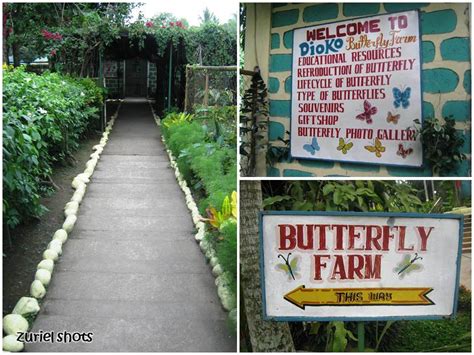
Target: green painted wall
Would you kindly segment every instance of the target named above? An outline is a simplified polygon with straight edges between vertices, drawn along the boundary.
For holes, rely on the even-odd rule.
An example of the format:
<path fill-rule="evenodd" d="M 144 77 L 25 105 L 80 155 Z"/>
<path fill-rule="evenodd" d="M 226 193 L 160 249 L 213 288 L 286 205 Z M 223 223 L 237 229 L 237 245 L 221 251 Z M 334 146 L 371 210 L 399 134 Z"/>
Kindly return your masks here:
<path fill-rule="evenodd" d="M 369 15 L 419 9 L 421 14 L 422 52 L 423 113 L 425 118 L 432 117 L 442 118 L 451 117 L 456 120 L 456 129 L 465 136 L 464 152 L 468 154 L 469 160 L 461 165 L 457 171 L 452 172 L 452 176 L 463 176 L 470 175 L 471 109 L 471 90 L 469 12 L 469 5 L 465 3 L 345 3 L 327 3 L 313 4 L 283 4 L 279 6 L 272 6 L 270 54 L 268 64 L 268 79 L 271 122 L 269 128 L 269 140 L 276 145 L 282 145 L 278 138 L 287 138 L 285 132 L 290 130 L 291 65 L 292 31 L 296 28 Z M 429 168 L 407 168 L 301 160 L 294 160 L 290 162 L 282 162 L 271 168 L 267 168 L 267 174 L 274 176 L 431 176 Z"/>

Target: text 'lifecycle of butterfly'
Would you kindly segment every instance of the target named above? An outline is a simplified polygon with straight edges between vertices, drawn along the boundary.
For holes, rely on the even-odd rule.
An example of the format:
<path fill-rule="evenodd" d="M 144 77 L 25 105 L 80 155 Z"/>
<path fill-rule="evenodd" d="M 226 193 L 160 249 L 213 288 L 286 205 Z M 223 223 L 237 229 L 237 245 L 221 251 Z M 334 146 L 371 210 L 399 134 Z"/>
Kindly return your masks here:
<path fill-rule="evenodd" d="M 421 94 L 419 18 L 417 10 L 400 13 L 381 15 L 326 24 L 294 30 L 293 51 L 292 86 L 291 154 L 296 158 L 303 158 L 413 166 L 422 166 L 422 146 L 417 130 L 422 116 L 422 98 Z"/>
<path fill-rule="evenodd" d="M 410 308 L 404 306 L 419 306 L 418 314 L 438 313 L 448 315 L 452 313 L 458 269 L 459 219 L 442 220 L 419 218 L 376 219 L 369 216 L 349 219 L 341 216 L 300 216 L 296 218 L 275 212 L 275 216 L 263 216 L 264 283 L 266 293 L 270 292 L 267 301 L 270 311 L 280 315 L 294 314 L 295 307 L 320 316 L 317 306 L 367 306 L 398 306 L 403 314 L 410 314 Z M 386 316 L 395 308 L 382 309 Z M 316 306 L 311 311 L 307 306 Z M 431 310 L 422 307 L 433 306 Z"/>

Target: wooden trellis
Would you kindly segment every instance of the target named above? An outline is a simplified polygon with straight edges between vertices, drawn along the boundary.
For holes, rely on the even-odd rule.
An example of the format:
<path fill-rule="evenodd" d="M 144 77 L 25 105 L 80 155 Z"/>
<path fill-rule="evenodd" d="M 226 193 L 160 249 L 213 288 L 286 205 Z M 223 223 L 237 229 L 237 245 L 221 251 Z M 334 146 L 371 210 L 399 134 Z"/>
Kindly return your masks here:
<path fill-rule="evenodd" d="M 206 66 L 186 65 L 186 78 L 185 101 L 185 112 L 192 112 L 195 104 L 200 103 L 205 106 L 209 106 L 210 90 L 214 88 L 220 90 L 229 90 L 233 92 L 232 102 L 236 103 L 236 84 L 237 66 Z M 220 73 L 229 73 L 228 79 L 224 80 L 217 79 Z M 201 99 L 197 99 L 196 93 L 199 88 L 203 90 Z M 227 80 L 232 81 L 232 85 L 228 85 Z M 201 80 L 197 80 L 199 75 Z"/>

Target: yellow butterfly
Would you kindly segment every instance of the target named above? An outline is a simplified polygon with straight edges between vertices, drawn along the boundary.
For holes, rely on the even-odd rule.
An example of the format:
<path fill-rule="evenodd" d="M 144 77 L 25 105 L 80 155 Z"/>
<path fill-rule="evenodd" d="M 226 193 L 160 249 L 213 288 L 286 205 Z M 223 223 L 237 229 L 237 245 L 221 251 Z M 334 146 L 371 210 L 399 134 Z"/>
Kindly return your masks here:
<path fill-rule="evenodd" d="M 342 151 L 343 154 L 347 154 L 348 151 L 353 147 L 353 143 L 351 142 L 346 143 L 343 138 L 339 138 L 339 145 L 337 148 L 337 150 Z"/>
<path fill-rule="evenodd" d="M 379 158 L 381 157 L 383 152 L 385 152 L 386 148 L 387 147 L 384 147 L 378 138 L 377 139 L 376 137 L 374 146 L 370 146 L 370 145 L 363 147 L 370 152 L 375 153 L 375 155 Z"/>

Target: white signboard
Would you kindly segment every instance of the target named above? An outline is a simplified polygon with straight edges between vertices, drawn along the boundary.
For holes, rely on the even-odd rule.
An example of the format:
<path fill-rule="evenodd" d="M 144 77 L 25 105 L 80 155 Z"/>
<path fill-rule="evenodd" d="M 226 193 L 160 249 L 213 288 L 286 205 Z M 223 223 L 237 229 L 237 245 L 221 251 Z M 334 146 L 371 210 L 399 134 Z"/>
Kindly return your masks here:
<path fill-rule="evenodd" d="M 456 313 L 461 251 L 462 216 L 454 215 L 329 212 L 268 212 L 262 212 L 260 225 L 262 282 L 264 302 L 264 318 L 278 320 L 337 320 L 430 319 L 452 316 Z"/>
<path fill-rule="evenodd" d="M 419 18 L 418 11 L 408 11 L 326 24 L 294 30 L 292 75 L 291 154 L 294 158 L 316 159 L 407 166 L 422 166 L 422 145 L 415 128 L 420 126 L 413 121 L 422 119 L 422 104 Z"/>

